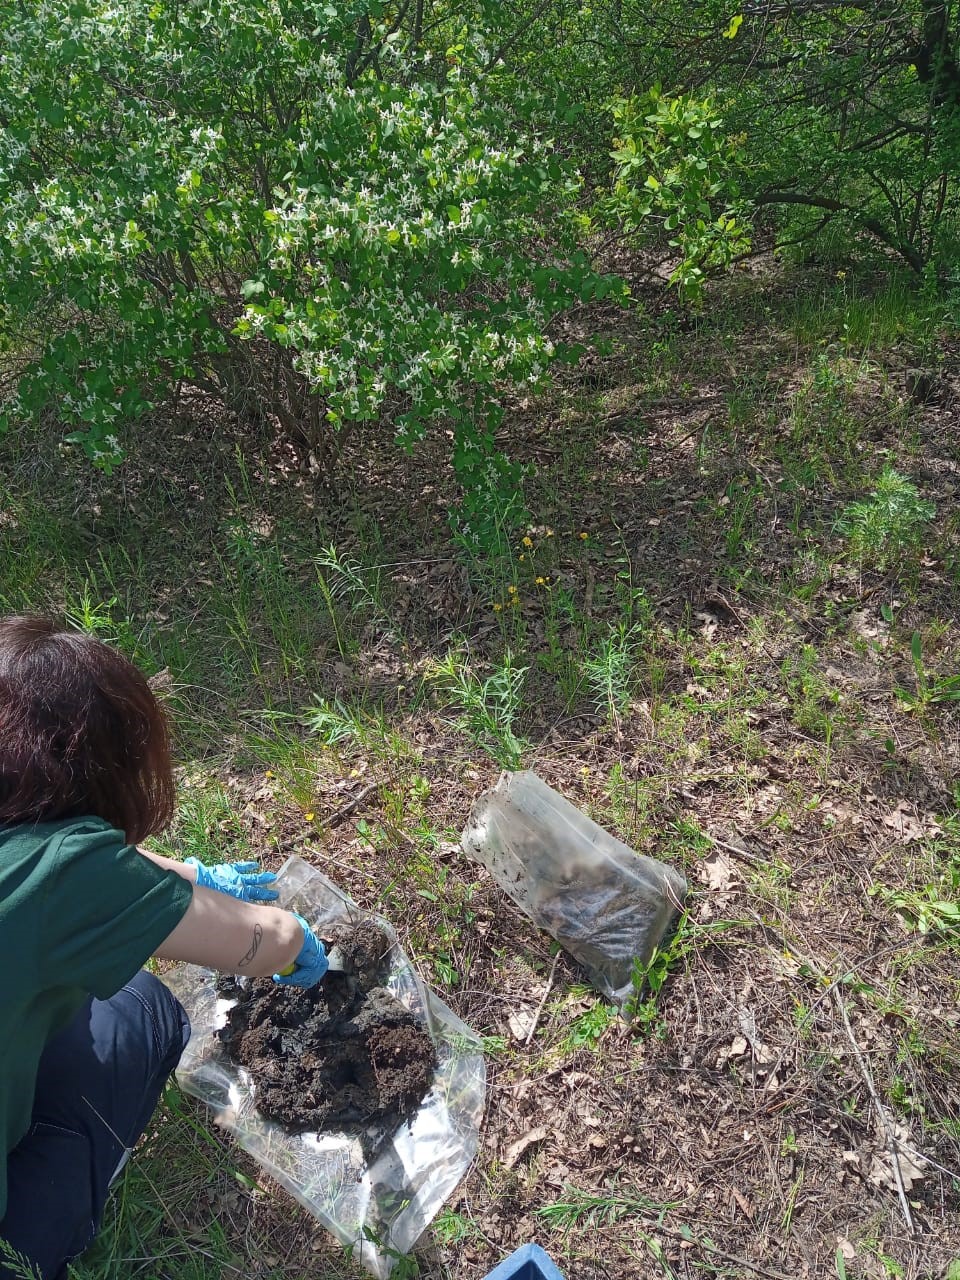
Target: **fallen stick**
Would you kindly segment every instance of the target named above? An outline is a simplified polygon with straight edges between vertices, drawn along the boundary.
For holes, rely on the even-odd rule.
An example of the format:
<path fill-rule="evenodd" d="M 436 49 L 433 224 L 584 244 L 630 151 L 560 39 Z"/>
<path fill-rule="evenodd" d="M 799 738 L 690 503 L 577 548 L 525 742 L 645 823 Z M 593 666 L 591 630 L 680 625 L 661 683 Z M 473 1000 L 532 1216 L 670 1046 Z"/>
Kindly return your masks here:
<path fill-rule="evenodd" d="M 375 782 L 362 789 L 356 796 L 335 811 L 322 824 L 325 828 L 330 829 L 338 825 L 358 808 L 370 795 L 379 790 L 381 783 Z"/>
<path fill-rule="evenodd" d="M 651 1232 L 659 1231 L 680 1241 L 701 1249 L 723 1260 L 748 1269 L 767 1280 L 792 1280 L 792 1278 L 777 1270 L 772 1270 L 745 1257 L 727 1252 L 712 1243 L 663 1224 L 658 1224 L 651 1228 Z"/>
<path fill-rule="evenodd" d="M 528 1047 L 537 1028 L 545 1005 L 552 989 L 558 963 L 560 956 L 559 950 L 554 958 L 548 980 L 547 986 L 542 998 L 536 1011 L 534 1019 L 524 1042 L 524 1048 Z"/>
<path fill-rule="evenodd" d="M 893 1174 L 905 1222 L 911 1235 L 915 1234 L 915 1226 L 903 1181 L 897 1149 L 897 1139 L 888 1119 L 887 1114 L 874 1084 L 870 1070 L 855 1039 L 845 1005 L 839 991 L 835 989 L 832 994 L 862 1076 L 870 1094 L 891 1160 Z"/>

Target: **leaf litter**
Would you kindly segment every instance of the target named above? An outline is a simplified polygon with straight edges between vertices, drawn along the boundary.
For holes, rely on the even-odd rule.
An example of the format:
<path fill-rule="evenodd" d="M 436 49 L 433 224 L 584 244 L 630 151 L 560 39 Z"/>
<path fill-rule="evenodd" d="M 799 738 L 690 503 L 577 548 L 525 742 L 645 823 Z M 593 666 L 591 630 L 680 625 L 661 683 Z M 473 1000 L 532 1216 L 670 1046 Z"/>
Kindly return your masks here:
<path fill-rule="evenodd" d="M 482 656 L 495 656 L 504 636 L 480 586 L 425 562 L 449 563 L 444 521 L 456 491 L 429 448 L 355 472 L 349 516 L 332 518 L 330 535 L 348 552 L 356 529 L 387 527 L 405 645 L 386 648 L 371 684 L 358 654 L 330 652 L 331 686 L 390 701 L 392 728 L 411 756 L 342 745 L 322 759 L 310 786 L 318 824 L 357 791 L 352 768 L 382 784 L 362 810 L 320 836 L 261 772 L 235 765 L 227 781 L 245 842 L 269 867 L 308 847 L 364 906 L 386 901 L 427 979 L 491 1044 L 485 1155 L 449 1207 L 464 1229 L 455 1245 L 427 1238 L 418 1253 L 423 1280 L 477 1280 L 514 1247 L 536 1237 L 572 1280 L 646 1280 L 660 1274 L 819 1277 L 836 1274 L 836 1251 L 864 1277 L 889 1275 L 885 1257 L 909 1280 L 947 1275 L 960 1249 L 960 960 L 944 936 L 911 933 L 883 893 L 917 894 L 955 858 L 956 777 L 960 776 L 960 714 L 947 702 L 919 714 L 903 707 L 894 689 L 911 686 L 910 633 L 947 626 L 923 651 L 930 668 L 956 670 L 958 604 L 952 528 L 957 462 L 949 407 L 909 407 L 900 434 L 884 403 L 885 449 L 923 460 L 924 495 L 938 502 L 937 553 L 916 564 L 908 589 L 850 570 L 832 532 L 834 515 L 861 492 L 876 452 L 865 403 L 858 475 L 847 478 L 839 451 L 791 435 L 790 397 L 810 360 L 775 314 L 800 286 L 780 278 L 762 295 L 775 317 L 744 332 L 708 317 L 683 339 L 682 370 L 661 369 L 657 391 L 632 392 L 609 460 L 610 430 L 571 385 L 504 420 L 503 441 L 511 455 L 537 469 L 526 487 L 537 525 L 553 528 L 550 594 L 525 587 L 515 616 L 542 645 L 528 676 L 523 733 L 537 745 L 530 762 L 550 783 L 636 848 L 679 865 L 699 887 L 690 908 L 691 931 L 646 1024 L 572 1048 L 569 1023 L 582 1012 L 564 998 L 584 977 L 564 956 L 531 1043 L 524 1037 L 553 963 L 546 941 L 481 873 L 444 858 L 442 888 L 425 868 L 415 824 L 387 811 L 415 773 L 429 789 L 428 818 L 436 832 L 454 831 L 499 770 L 428 701 L 408 700 L 424 662 L 443 650 L 455 625 Z M 634 699 L 617 731 L 547 678 L 548 634 L 572 653 L 582 631 L 619 620 L 626 585 L 644 594 L 654 618 Z M 122 481 L 149 533 L 172 522 L 165 493 L 187 493 L 190 519 L 213 546 L 224 518 L 215 498 L 246 440 L 225 420 L 215 432 L 180 421 L 177 456 L 145 436 L 145 464 Z M 285 1196 L 251 1195 L 233 1233 L 241 1253 L 251 1230 L 291 1272 L 338 1274 L 358 1274 Z M 647 318 L 600 311 L 581 318 L 585 340 L 604 322 L 621 349 L 608 374 L 632 387 L 658 333 L 660 302 L 651 295 Z M 165 608 L 203 617 L 205 587 L 183 579 L 181 555 L 155 589 Z M 267 491 L 263 503 L 311 528 L 320 517 L 316 495 L 300 483 Z M 751 376 L 764 377 L 770 420 L 736 423 L 723 404 Z M 823 686 L 790 691 L 782 673 L 810 647 L 819 655 Z M 60 476 L 55 500 L 67 515 L 90 509 L 87 479 Z M 737 502 L 759 474 L 748 546 L 730 537 Z M 744 853 L 700 847 L 695 831 L 723 831 Z M 549 633 L 550 610 L 564 597 L 576 615 L 565 631 Z M 876 1109 L 856 1053 L 861 1054 L 887 1120 Z M 295 704 L 309 706 L 315 687 L 290 688 Z M 198 556 L 198 573 L 216 572 L 208 551 Z M 737 343 L 737 370 L 729 373 L 729 341 Z"/>

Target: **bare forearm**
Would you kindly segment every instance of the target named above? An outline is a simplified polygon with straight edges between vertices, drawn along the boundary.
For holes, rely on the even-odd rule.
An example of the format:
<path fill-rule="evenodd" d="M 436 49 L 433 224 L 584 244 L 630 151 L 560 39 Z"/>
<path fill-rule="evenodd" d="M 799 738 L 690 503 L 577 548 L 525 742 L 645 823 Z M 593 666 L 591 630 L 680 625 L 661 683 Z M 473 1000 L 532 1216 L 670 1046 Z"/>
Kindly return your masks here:
<path fill-rule="evenodd" d="M 142 847 L 138 846 L 139 853 L 160 867 L 174 872 L 195 885 L 197 877 L 197 869 L 193 866 L 187 866 L 182 862 L 160 855 Z"/>
<path fill-rule="evenodd" d="M 299 953 L 304 941 L 303 929 L 292 913 L 273 907 L 244 902 L 212 890 L 195 888 L 191 905 L 178 925 L 157 950 L 156 955 L 165 959 L 182 960 L 214 968 L 222 972 L 254 976 L 269 976 L 288 967 Z"/>

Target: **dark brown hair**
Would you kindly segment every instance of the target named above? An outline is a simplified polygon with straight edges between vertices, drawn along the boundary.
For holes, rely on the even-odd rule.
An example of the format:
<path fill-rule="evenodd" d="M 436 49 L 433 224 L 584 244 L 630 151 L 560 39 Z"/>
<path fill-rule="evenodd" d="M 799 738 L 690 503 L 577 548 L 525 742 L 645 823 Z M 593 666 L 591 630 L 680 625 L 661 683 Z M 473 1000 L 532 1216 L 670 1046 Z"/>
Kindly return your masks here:
<path fill-rule="evenodd" d="M 45 616 L 0 617 L 0 823 L 43 822 L 74 816 L 99 816 L 124 833 L 131 844 L 163 829 L 172 818 L 175 796 L 167 718 L 142 673 L 115 649 L 90 635 L 64 628 Z"/>

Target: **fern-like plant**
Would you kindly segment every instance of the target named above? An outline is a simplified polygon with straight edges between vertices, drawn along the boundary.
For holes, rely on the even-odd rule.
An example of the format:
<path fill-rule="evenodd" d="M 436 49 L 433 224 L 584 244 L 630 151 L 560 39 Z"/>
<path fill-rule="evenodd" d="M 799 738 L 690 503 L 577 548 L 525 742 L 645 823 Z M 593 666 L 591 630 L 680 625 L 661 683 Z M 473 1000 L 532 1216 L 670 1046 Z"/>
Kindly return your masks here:
<path fill-rule="evenodd" d="M 635 670 L 643 626 L 636 623 L 631 626 L 622 621 L 608 631 L 594 655 L 584 660 L 583 668 L 598 714 L 605 715 L 609 722 L 618 728 L 621 715 L 627 711 L 633 690 Z"/>
<path fill-rule="evenodd" d="M 892 570 L 903 556 L 915 553 L 921 545 L 927 525 L 936 513 L 934 504 L 922 498 L 913 482 L 890 465 L 879 474 L 874 492 L 866 499 L 848 505 L 842 513 L 838 529 L 846 537 L 850 554 L 860 565 L 886 572 Z"/>
<path fill-rule="evenodd" d="M 514 723 L 520 711 L 527 668 L 516 665 L 513 654 L 508 650 L 500 662 L 486 678 L 479 677 L 472 669 L 463 650 L 450 650 L 443 659 L 434 662 L 426 677 L 435 682 L 462 713 L 457 722 L 457 727 L 468 733 L 474 743 L 504 768 L 512 770 L 519 768 L 522 755 L 528 744 L 514 733 Z"/>

